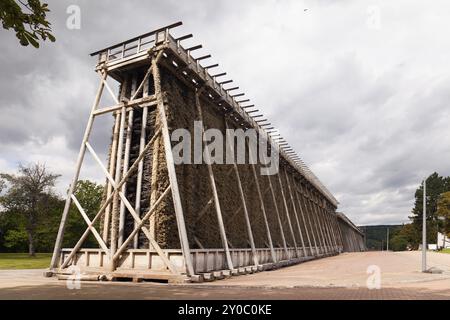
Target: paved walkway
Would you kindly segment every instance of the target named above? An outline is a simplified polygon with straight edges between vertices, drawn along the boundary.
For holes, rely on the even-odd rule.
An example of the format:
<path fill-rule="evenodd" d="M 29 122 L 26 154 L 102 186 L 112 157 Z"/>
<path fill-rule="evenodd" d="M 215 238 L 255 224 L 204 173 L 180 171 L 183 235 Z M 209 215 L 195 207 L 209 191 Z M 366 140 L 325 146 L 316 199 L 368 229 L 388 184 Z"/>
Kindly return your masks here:
<path fill-rule="evenodd" d="M 82 282 L 80 289 L 68 289 L 66 282 L 42 277 L 42 270 L 28 270 L 0 271 L 0 299 L 265 299 L 376 299 L 450 299 L 450 255 L 432 253 L 428 255 L 429 265 L 441 268 L 444 274 L 424 274 L 420 272 L 420 253 L 416 252 L 387 253 L 377 252 L 350 253 L 305 263 L 278 270 L 231 278 L 226 280 L 200 284 L 173 285 L 150 283 Z M 381 289 L 369 290 L 365 284 L 370 275 L 365 272 L 370 265 L 378 267 L 381 273 Z"/>
<path fill-rule="evenodd" d="M 254 274 L 242 277 L 235 277 L 222 281 L 212 282 L 211 285 L 271 287 L 275 286 L 286 287 L 339 287 L 356 288 L 361 287 L 366 288 L 369 275 L 368 270 L 379 270 L 381 287 L 391 287 L 400 288 L 406 285 L 415 284 L 424 288 L 437 285 L 429 283 L 439 280 L 438 283 L 447 284 L 446 288 L 450 288 L 450 254 L 444 254 L 431 252 L 427 253 L 428 267 L 437 267 L 445 272 L 441 274 L 430 274 L 421 272 L 421 252 L 374 252 L 346 253 L 336 256 L 312 261 L 273 271 Z"/>

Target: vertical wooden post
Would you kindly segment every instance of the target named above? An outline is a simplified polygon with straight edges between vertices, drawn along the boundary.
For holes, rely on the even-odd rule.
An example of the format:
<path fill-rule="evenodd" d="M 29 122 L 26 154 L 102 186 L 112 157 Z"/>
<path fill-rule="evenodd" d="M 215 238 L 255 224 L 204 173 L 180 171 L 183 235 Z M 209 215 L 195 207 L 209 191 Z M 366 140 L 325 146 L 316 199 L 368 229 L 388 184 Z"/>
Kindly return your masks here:
<path fill-rule="evenodd" d="M 338 215 L 334 213 L 332 216 L 332 221 L 335 226 L 336 231 L 338 235 L 338 237 L 340 244 L 340 251 L 342 252 L 343 250 L 344 242 L 341 230 L 339 224 L 337 216 Z"/>
<path fill-rule="evenodd" d="M 300 257 L 297 244 L 295 237 L 294 232 L 291 221 L 289 213 L 289 210 L 286 199 L 284 189 L 281 178 L 280 169 L 281 171 L 281 166 L 279 166 L 278 179 L 280 187 L 282 197 L 285 210 L 288 223 L 291 234 L 293 240 L 296 253 L 297 257 Z"/>
<path fill-rule="evenodd" d="M 331 214 L 330 210 L 328 209 L 326 205 L 325 206 L 323 209 L 324 210 L 327 217 L 328 224 L 333 234 L 333 240 L 335 248 L 334 248 L 337 253 L 339 250 L 338 240 L 336 232 L 336 230 L 333 225 Z"/>
<path fill-rule="evenodd" d="M 117 149 L 118 136 L 119 132 L 120 116 L 119 112 L 114 115 L 115 119 L 115 122 L 113 130 L 113 140 L 111 145 L 109 166 L 109 174 L 114 177 L 116 159 Z M 106 243 L 108 240 L 109 233 L 110 227 L 110 221 L 112 205 L 108 205 L 105 210 L 105 214 L 103 228 L 103 239 Z M 113 189 L 111 182 L 107 178 L 107 194 L 106 199 L 108 199 L 112 193 Z"/>
<path fill-rule="evenodd" d="M 322 215 L 317 202 L 317 197 L 314 192 L 311 192 L 311 202 L 316 215 L 317 219 L 322 235 L 323 235 L 324 243 L 327 252 L 331 251 L 331 246 L 329 236 L 328 238 L 327 230 L 324 223 Z"/>
<path fill-rule="evenodd" d="M 291 202 L 294 212 L 297 226 L 301 241 L 302 244 L 303 254 L 305 258 L 307 255 L 306 249 L 303 236 L 302 233 L 299 221 L 298 214 L 297 210 L 295 205 L 293 196 L 291 186 L 288 175 L 287 171 L 285 169 L 284 173 L 285 173 L 286 184 L 287 184 Z"/>
<path fill-rule="evenodd" d="M 320 211 L 322 218 L 324 222 L 325 229 L 327 232 L 329 240 L 330 245 L 330 249 L 333 253 L 334 252 L 336 251 L 336 247 L 334 241 L 334 236 L 330 227 L 328 220 L 327 212 L 323 209 L 323 204 L 320 202 L 324 200 L 319 200 L 318 205 L 318 210 Z"/>
<path fill-rule="evenodd" d="M 151 184 L 150 207 L 154 204 L 157 199 L 157 185 L 159 173 L 159 155 L 160 137 L 158 136 L 155 140 L 153 144 L 152 157 L 152 163 Z M 157 237 L 156 236 L 156 230 L 155 226 L 156 220 L 156 216 L 152 215 L 149 220 L 149 231 L 153 238 Z M 155 121 L 155 128 L 160 126 L 159 120 L 157 118 Z"/>
<path fill-rule="evenodd" d="M 133 116 L 134 112 L 132 108 L 128 113 L 128 119 L 126 131 L 126 138 L 124 156 L 124 160 L 122 174 L 122 178 L 124 178 L 128 170 L 129 166 L 129 160 L 131 144 L 132 133 L 133 123 Z M 120 247 L 122 244 L 124 239 L 125 219 L 125 204 L 122 200 L 120 203 L 119 228 L 119 233 L 118 246 Z M 138 75 L 134 74 L 132 79 L 131 86 L 131 95 L 136 90 L 137 82 L 137 76 Z M 127 81 L 124 82 L 124 87 L 120 95 L 120 101 L 124 100 L 126 92 Z M 122 192 L 126 197 L 127 187 L 127 182 L 125 182 L 122 187 Z"/>
<path fill-rule="evenodd" d="M 136 184 L 135 211 L 140 217 L 141 213 L 141 195 L 142 191 L 143 171 L 143 167 L 145 156 L 144 156 L 138 165 L 137 177 Z M 146 143 L 147 120 L 148 118 L 148 106 L 144 106 L 142 112 L 142 117 L 139 147 L 139 153 L 141 154 L 144 150 Z M 136 250 L 139 245 L 139 230 L 135 236 L 133 240 L 133 246 Z M 148 86 L 144 85 L 143 94 L 145 98 L 148 94 Z M 137 228 L 137 223 L 138 222 L 134 221 L 134 228 Z"/>
<path fill-rule="evenodd" d="M 326 254 L 327 252 L 328 254 L 328 250 L 324 233 L 323 232 L 319 219 L 319 218 L 315 209 L 313 201 L 311 197 L 311 194 L 307 188 L 308 199 L 309 201 L 309 205 L 311 209 L 312 216 L 315 221 L 316 225 L 317 230 L 318 228 L 319 236 L 320 240 L 321 238 L 322 247 Z"/>
<path fill-rule="evenodd" d="M 312 224 L 308 212 L 304 198 L 301 195 L 299 198 L 299 192 L 296 187 L 294 191 L 297 199 L 298 205 L 302 214 L 303 221 L 305 226 L 306 234 L 307 232 L 308 241 L 310 248 L 311 254 L 314 255 L 312 251 L 313 245 L 314 244 L 315 255 L 319 255 L 319 252 Z M 313 239 L 313 244 L 311 241 L 308 230 L 308 226 L 306 222 L 307 221 L 308 222 L 310 230 L 311 235 Z M 302 201 L 300 200 L 303 200 L 304 207 L 302 204 Z M 306 220 L 305 218 L 306 215 Z"/>
<path fill-rule="evenodd" d="M 269 182 L 269 187 L 271 192 L 272 198 L 275 207 L 276 215 L 277 213 L 277 218 L 279 225 L 281 233 L 283 245 L 284 246 L 285 256 L 286 260 L 289 260 L 289 252 L 287 248 L 287 244 L 285 238 L 284 232 L 282 224 L 278 207 L 277 203 L 277 199 L 275 194 L 274 191 L 270 177 L 272 176 L 268 175 L 267 178 Z"/>
<path fill-rule="evenodd" d="M 119 216 L 120 204 L 120 198 L 118 192 L 114 192 L 113 205 L 111 220 L 111 238 L 110 244 L 111 256 L 115 256 L 114 255 L 117 249 L 118 241 L 118 220 Z M 118 140 L 117 156 L 116 159 L 115 184 L 118 185 L 121 179 L 122 167 L 122 159 L 124 139 L 123 140 L 124 135 L 126 112 L 126 108 L 124 105 L 121 110 L 120 119 L 120 126 Z M 110 271 L 115 271 L 115 262 L 111 258 Z"/>
<path fill-rule="evenodd" d="M 250 221 L 246 203 L 245 198 L 244 192 L 242 186 L 239 171 L 233 153 L 233 166 L 236 177 L 243 210 L 246 223 L 249 240 L 253 256 L 253 260 L 256 267 L 259 264 L 255 245 L 254 240 L 253 234 Z M 227 136 L 227 141 L 229 146 L 231 144 L 227 129 L 229 128 L 226 118 L 225 117 L 224 123 L 225 121 L 225 128 Z"/>
<path fill-rule="evenodd" d="M 326 216 L 320 204 L 320 203 L 317 204 L 318 210 L 322 218 L 324 228 L 326 232 L 329 243 L 330 252 L 331 251 L 335 252 L 335 247 L 333 243 L 333 237 L 330 230 Z"/>
<path fill-rule="evenodd" d="M 152 167 L 150 187 L 151 191 L 150 198 L 150 208 L 154 205 L 157 200 L 157 183 L 159 175 L 159 168 L 160 144 L 161 140 L 159 134 L 155 139 L 152 148 Z M 149 231 L 153 238 L 156 238 L 155 222 L 156 216 L 152 215 L 149 220 Z M 143 82 L 144 84 L 143 93 L 143 97 L 148 97 L 149 83 L 149 77 L 146 75 Z M 155 122 L 155 129 L 161 126 L 160 122 L 158 117 L 156 117 Z M 151 248 L 151 244 L 149 242 L 149 248 Z"/>
<path fill-rule="evenodd" d="M 319 254 L 323 253 L 323 246 L 322 241 L 316 222 L 314 218 L 314 214 L 311 207 L 309 197 L 308 199 L 307 195 L 303 189 L 303 185 L 300 185 L 301 191 L 301 193 L 305 201 L 305 205 L 306 211 L 308 215 L 308 220 L 309 218 L 312 227 L 313 233 L 317 236 L 314 238 L 316 238 L 318 246 L 315 248 L 318 248 L 317 253 Z"/>
<path fill-rule="evenodd" d="M 313 217 L 315 219 L 318 230 L 322 243 L 323 249 L 325 253 L 328 253 L 328 249 L 326 237 L 324 232 L 322 228 L 321 222 L 319 218 L 320 218 L 316 209 L 314 201 L 312 197 L 312 193 L 311 190 L 307 190 L 308 197 L 309 201 L 309 205 L 310 205 Z"/>
<path fill-rule="evenodd" d="M 157 100 L 157 106 L 160 119 L 164 147 L 168 173 L 171 187 L 175 213 L 181 246 L 186 266 L 187 272 L 190 276 L 195 274 L 188 240 L 181 199 L 179 191 L 175 167 L 171 146 L 171 142 L 163 100 L 161 88 L 159 69 L 157 62 L 161 55 L 160 52 L 157 57 L 152 59 L 152 69 L 155 87 L 155 93 Z"/>
<path fill-rule="evenodd" d="M 104 69 L 102 77 L 90 114 L 89 118 L 81 145 L 78 156 L 75 173 L 70 186 L 68 192 L 60 224 L 50 265 L 50 269 L 54 269 L 56 267 L 59 260 L 61 248 L 65 230 L 67 218 L 69 212 L 71 201 L 71 197 L 73 193 L 77 183 L 79 176 L 81 167 L 84 157 L 86 150 L 86 143 L 89 139 L 93 124 L 94 120 L 94 112 L 98 105 L 103 91 L 104 86 L 104 82 L 107 76 L 107 73 Z"/>
<path fill-rule="evenodd" d="M 208 145 L 202 141 L 204 149 L 204 153 L 205 159 L 204 159 L 207 163 L 208 173 L 214 201 L 219 228 L 221 238 L 224 249 L 228 268 L 231 270 L 233 269 L 233 265 L 230 252 L 223 219 L 220 203 L 216 186 L 215 179 L 210 157 Z M 201 129 L 203 137 L 205 131 L 204 129 L 202 109 L 200 101 L 200 93 L 197 88 L 195 96 L 197 112 L 198 112 L 199 119 L 202 123 L 202 127 Z"/>
<path fill-rule="evenodd" d="M 255 183 L 258 195 L 260 202 L 260 207 L 262 212 L 266 230 L 267 237 L 270 249 L 272 261 L 275 263 L 278 261 L 274 249 L 272 239 L 268 222 L 263 198 L 257 172 L 251 155 L 251 152 L 249 152 L 249 160 L 252 171 L 255 181 Z"/>

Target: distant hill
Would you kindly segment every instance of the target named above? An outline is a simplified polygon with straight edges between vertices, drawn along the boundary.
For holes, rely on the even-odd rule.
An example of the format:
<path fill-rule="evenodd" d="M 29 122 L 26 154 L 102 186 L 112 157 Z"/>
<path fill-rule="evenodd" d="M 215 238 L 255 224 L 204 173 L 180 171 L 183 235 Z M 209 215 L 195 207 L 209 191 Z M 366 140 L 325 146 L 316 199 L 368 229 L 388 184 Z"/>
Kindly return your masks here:
<path fill-rule="evenodd" d="M 402 225 L 375 225 L 371 226 L 357 226 L 364 232 L 366 239 L 366 244 L 367 250 L 386 250 L 387 234 L 387 229 L 389 228 L 390 237 L 392 236 L 402 228 Z"/>

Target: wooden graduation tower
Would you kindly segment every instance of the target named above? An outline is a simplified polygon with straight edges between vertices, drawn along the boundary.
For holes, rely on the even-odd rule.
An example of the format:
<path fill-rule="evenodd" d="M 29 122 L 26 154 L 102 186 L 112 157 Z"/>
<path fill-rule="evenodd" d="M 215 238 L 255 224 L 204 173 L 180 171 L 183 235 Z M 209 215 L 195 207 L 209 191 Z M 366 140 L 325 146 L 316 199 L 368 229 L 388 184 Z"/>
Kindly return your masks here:
<path fill-rule="evenodd" d="M 254 272 L 339 253 L 343 247 L 342 236 L 336 216 L 337 201 L 303 163 L 283 139 L 274 133 L 274 128 L 256 115 L 253 105 L 244 105 L 250 100 L 240 98 L 244 93 L 232 94 L 238 87 L 224 88 L 230 81 L 218 81 L 225 73 L 214 74 L 210 72 L 217 64 L 208 65 L 203 63 L 210 55 L 194 58 L 191 53 L 202 46 L 185 48 L 181 43 L 193 35 L 174 38 L 169 29 L 179 26 L 180 22 L 142 35 L 93 53 L 98 59 L 96 70 L 100 77 L 100 83 L 89 118 L 78 157 L 75 175 L 69 189 L 50 267 L 50 274 L 66 274 L 71 266 L 77 266 L 84 273 L 109 279 L 118 278 L 201 281 Z M 270 176 L 261 176 L 258 164 L 175 164 L 172 151 L 171 134 L 175 128 L 184 128 L 192 132 L 194 120 L 202 120 L 205 127 L 216 128 L 224 132 L 226 128 L 254 128 L 280 149 L 280 164 L 278 174 Z M 88 216 L 75 196 L 74 190 L 86 152 L 90 153 L 106 177 L 105 198 L 96 216 Z M 114 124 L 108 162 L 104 165 L 89 142 L 94 120 L 109 114 L 114 116 Z M 70 206 L 75 206 L 88 225 L 73 248 L 61 248 Z M 100 106 L 101 95 L 107 90 L 116 103 L 112 106 Z M 91 233 L 99 244 L 97 249 L 83 248 L 83 243 Z M 107 77 L 111 77 L 120 83 L 119 96 L 115 95 L 107 83 Z"/>

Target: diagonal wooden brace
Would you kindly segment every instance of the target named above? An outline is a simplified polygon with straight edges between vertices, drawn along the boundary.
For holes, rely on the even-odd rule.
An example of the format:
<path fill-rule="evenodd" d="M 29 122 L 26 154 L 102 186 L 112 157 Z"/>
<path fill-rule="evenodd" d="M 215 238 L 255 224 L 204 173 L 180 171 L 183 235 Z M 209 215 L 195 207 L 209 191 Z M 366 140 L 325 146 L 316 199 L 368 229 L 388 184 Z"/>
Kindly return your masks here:
<path fill-rule="evenodd" d="M 162 195 L 158 199 L 155 203 L 144 216 L 141 220 L 139 217 L 131 206 L 128 201 L 124 201 L 128 209 L 137 223 L 137 225 L 133 231 L 123 243 L 121 247 L 117 251 L 113 257 L 114 261 L 118 259 L 122 253 L 126 249 L 128 245 L 133 239 L 136 233 L 140 230 L 142 230 L 156 251 L 168 268 L 172 273 L 180 274 L 168 259 L 160 247 L 150 234 L 149 230 L 143 225 L 151 216 L 156 208 L 161 202 L 169 193 L 172 187 L 168 186 Z M 124 196 L 120 192 L 122 200 L 126 200 Z"/>
<path fill-rule="evenodd" d="M 161 130 L 158 130 L 147 144 L 143 151 L 134 162 L 132 166 L 129 169 L 127 173 L 117 185 L 115 191 L 111 193 L 102 206 L 92 221 L 90 225 L 91 227 L 101 217 L 107 207 L 109 206 L 117 192 L 133 173 L 138 167 L 139 162 L 142 160 L 146 152 L 151 146 L 156 138 L 161 132 Z M 88 227 L 74 247 L 69 255 L 63 263 L 60 268 L 65 268 L 70 261 L 82 245 L 89 234 L 90 228 Z M 108 172 L 107 178 L 109 176 L 108 181 L 111 177 Z M 91 148 L 90 152 L 95 151 Z M 99 159 L 98 156 L 93 158 Z M 86 141 L 86 148 L 88 144 Z M 103 163 L 102 166 L 104 168 Z"/>
<path fill-rule="evenodd" d="M 71 195 L 72 200 L 82 216 L 86 223 L 87 223 L 88 227 L 95 237 L 99 244 L 105 252 L 109 258 L 110 252 L 106 244 L 103 240 L 99 233 L 97 231 L 92 225 L 92 223 L 82 207 L 78 200 L 74 194 Z"/>

